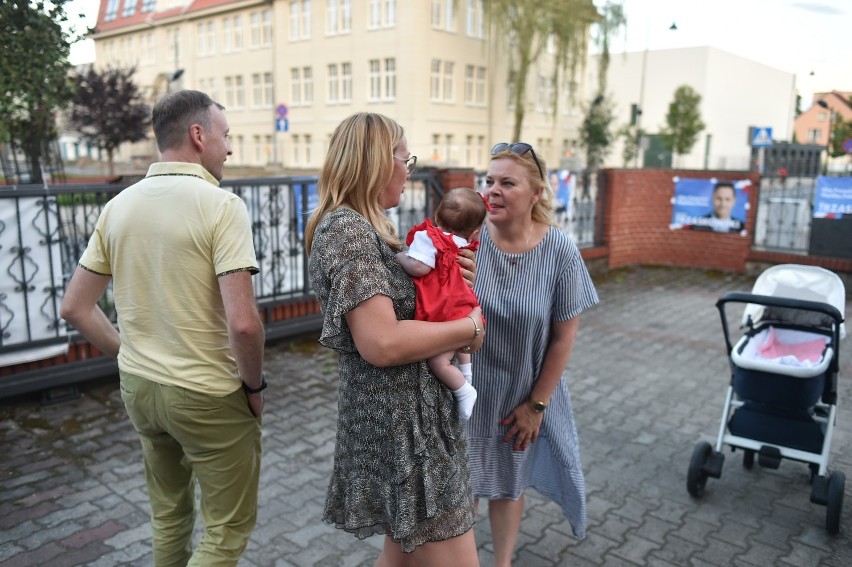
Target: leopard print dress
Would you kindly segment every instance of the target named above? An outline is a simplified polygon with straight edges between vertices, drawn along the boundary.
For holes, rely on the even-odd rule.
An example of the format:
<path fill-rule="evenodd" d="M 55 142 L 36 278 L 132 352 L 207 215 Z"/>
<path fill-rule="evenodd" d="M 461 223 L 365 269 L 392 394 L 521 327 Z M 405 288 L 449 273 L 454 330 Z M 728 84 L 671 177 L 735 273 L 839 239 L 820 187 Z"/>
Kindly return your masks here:
<path fill-rule="evenodd" d="M 413 319 L 415 310 L 415 287 L 396 259 L 394 250 L 384 242 L 365 218 L 345 207 L 327 213 L 315 230 L 308 267 L 310 282 L 322 308 L 323 322 L 320 343 L 339 353 L 338 423 L 333 472 L 329 484 L 323 520 L 362 538 L 379 533 L 388 534 L 407 553 L 426 542 L 445 540 L 463 534 L 472 527 L 474 520 L 466 437 L 450 390 L 431 374 L 426 362 L 381 368 L 371 365 L 359 356 L 344 315 L 375 294 L 390 297 L 398 320 Z"/>

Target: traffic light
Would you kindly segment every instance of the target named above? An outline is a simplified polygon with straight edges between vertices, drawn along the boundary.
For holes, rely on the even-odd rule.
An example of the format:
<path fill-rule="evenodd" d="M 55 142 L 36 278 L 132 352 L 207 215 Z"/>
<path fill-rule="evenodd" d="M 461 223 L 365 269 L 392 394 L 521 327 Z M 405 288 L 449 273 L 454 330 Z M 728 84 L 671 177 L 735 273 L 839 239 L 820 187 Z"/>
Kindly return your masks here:
<path fill-rule="evenodd" d="M 631 112 L 630 125 L 635 127 L 638 121 L 638 117 L 642 114 L 642 109 L 636 104 L 631 104 Z"/>

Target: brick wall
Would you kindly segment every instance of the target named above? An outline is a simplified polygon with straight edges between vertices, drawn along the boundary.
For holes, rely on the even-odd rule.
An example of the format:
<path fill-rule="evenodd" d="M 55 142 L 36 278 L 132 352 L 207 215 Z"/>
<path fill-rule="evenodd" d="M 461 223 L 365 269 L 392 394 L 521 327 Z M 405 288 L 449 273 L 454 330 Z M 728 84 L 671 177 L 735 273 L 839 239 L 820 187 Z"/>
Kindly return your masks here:
<path fill-rule="evenodd" d="M 721 171 L 620 170 L 604 170 L 603 174 L 605 186 L 604 214 L 605 218 L 604 244 L 609 252 L 609 268 L 640 264 L 711 268 L 740 272 L 744 271 L 752 240 L 758 195 L 757 188 L 759 176 L 753 173 Z M 750 193 L 750 207 L 746 224 L 747 235 L 686 230 L 671 230 L 669 226 L 672 215 L 672 200 L 674 193 L 674 176 L 692 178 L 716 178 L 720 180 L 732 180 L 751 179 L 753 183 Z"/>

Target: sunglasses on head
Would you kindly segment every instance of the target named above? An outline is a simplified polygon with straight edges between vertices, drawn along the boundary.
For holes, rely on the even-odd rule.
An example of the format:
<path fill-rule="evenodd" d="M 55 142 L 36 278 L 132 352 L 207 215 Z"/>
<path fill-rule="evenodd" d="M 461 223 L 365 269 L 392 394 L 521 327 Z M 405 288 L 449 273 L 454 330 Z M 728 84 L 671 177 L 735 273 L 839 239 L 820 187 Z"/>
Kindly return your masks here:
<path fill-rule="evenodd" d="M 491 156 L 496 155 L 504 151 L 508 151 L 518 156 L 522 156 L 528 152 L 530 153 L 537 167 L 542 180 L 546 180 L 540 163 L 531 145 L 527 143 L 517 142 L 519 143 L 499 143 L 494 145 L 491 149 Z"/>

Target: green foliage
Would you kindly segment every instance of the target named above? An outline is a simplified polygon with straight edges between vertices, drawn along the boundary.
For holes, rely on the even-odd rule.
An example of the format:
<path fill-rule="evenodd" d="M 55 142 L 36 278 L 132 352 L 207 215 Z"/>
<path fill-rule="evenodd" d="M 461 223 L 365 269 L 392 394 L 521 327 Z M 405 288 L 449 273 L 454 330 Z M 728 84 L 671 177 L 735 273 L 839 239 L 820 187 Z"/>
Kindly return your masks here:
<path fill-rule="evenodd" d="M 843 144 L 845 140 L 852 139 L 852 121 L 845 121 L 835 113 L 832 127 L 830 153 L 830 157 L 840 157 L 846 155 L 847 152 L 843 149 Z"/>
<path fill-rule="evenodd" d="M 76 92 L 71 108 L 70 123 L 81 135 L 87 141 L 106 151 L 109 159 L 110 175 L 114 174 L 113 161 L 114 152 L 123 142 L 133 142 L 146 139 L 150 123 L 150 108 L 146 105 L 137 85 L 132 80 L 135 69 L 106 68 L 102 73 L 90 68 L 75 78 Z"/>
<path fill-rule="evenodd" d="M 75 33 L 63 31 L 62 25 L 68 20 L 64 9 L 69 0 L 38 1 L 31 3 L 26 0 L 3 0 L 0 4 L 0 63 L 0 135 L 20 146 L 28 159 L 34 183 L 41 182 L 41 156 L 46 143 L 56 137 L 55 113 L 74 95 L 68 80 L 70 44 L 77 39 Z"/>
<path fill-rule="evenodd" d="M 627 21 L 622 5 L 607 1 L 601 8 L 601 18 L 595 26 L 596 30 L 592 38 L 595 45 L 600 48 L 601 52 L 599 59 L 598 78 L 598 93 L 605 93 L 607 89 L 606 78 L 610 61 L 610 41 L 621 29 L 626 27 Z"/>
<path fill-rule="evenodd" d="M 699 133 L 706 127 L 700 116 L 700 109 L 701 95 L 691 87 L 687 85 L 682 85 L 676 89 L 673 100 L 669 105 L 669 109 L 666 118 L 666 123 L 661 132 L 663 146 L 679 156 L 690 152 L 697 140 Z"/>
<path fill-rule="evenodd" d="M 520 140 L 525 113 L 526 89 L 528 77 L 533 65 L 551 41 L 555 49 L 554 85 L 560 85 L 563 78 L 575 78 L 578 67 L 585 61 L 587 48 L 587 34 L 590 25 L 600 18 L 592 0 L 538 0 L 534 2 L 520 2 L 516 0 L 482 0 L 487 21 L 491 24 L 494 43 L 507 51 L 510 85 L 512 86 L 514 115 L 513 140 Z"/>
<path fill-rule="evenodd" d="M 626 125 L 617 131 L 616 137 L 623 139 L 623 148 L 622 153 L 623 167 L 629 167 L 636 159 L 639 154 L 640 148 L 640 144 L 643 133 L 642 129 L 630 125 Z"/>
<path fill-rule="evenodd" d="M 595 169 L 601 165 L 609 150 L 613 137 L 610 127 L 614 119 L 613 103 L 600 94 L 590 105 L 580 129 L 580 146 L 586 149 L 586 168 Z"/>

